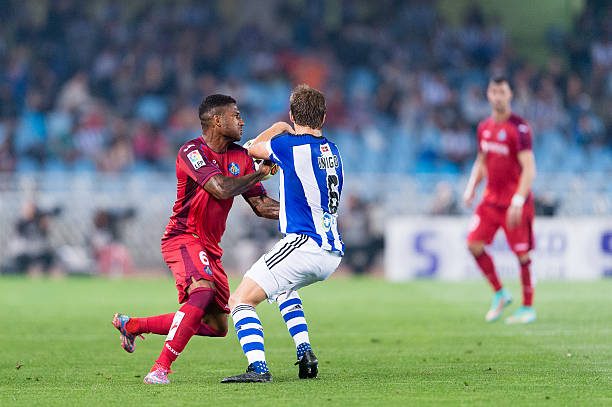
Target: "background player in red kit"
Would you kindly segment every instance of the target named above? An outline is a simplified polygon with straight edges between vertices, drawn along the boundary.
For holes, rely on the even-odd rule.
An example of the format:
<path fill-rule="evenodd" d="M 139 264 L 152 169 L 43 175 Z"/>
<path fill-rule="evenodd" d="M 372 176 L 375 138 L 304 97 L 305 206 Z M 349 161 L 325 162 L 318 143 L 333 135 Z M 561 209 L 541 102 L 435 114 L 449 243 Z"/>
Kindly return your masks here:
<path fill-rule="evenodd" d="M 176 162 L 177 188 L 177 198 L 170 221 L 162 238 L 162 255 L 174 275 L 179 295 L 179 303 L 183 304 L 177 312 L 146 318 L 132 318 L 122 314 L 115 314 L 113 324 L 121 333 L 122 345 L 126 351 L 133 352 L 135 337 L 144 333 L 167 335 L 162 352 L 145 378 L 144 383 L 170 383 L 167 377 L 172 363 L 179 355 L 193 335 L 220 337 L 226 336 L 229 310 L 227 303 L 230 295 L 227 277 L 221 265 L 222 250 L 219 243 L 224 232 L 227 217 L 235 196 L 242 194 L 258 216 L 278 219 L 279 203 L 267 196 L 263 187 L 259 181 L 270 172 L 270 166 L 262 165 L 255 171 L 253 162 L 245 149 L 234 143 L 240 141 L 244 123 L 234 99 L 224 95 L 212 95 L 205 98 L 198 109 L 203 132 L 201 136 L 184 144 L 179 150 Z"/>
<path fill-rule="evenodd" d="M 475 189 L 483 178 L 487 177 L 487 183 L 483 199 L 476 209 L 471 222 L 470 231 L 467 240 L 469 249 L 483 273 L 492 286 L 495 292 L 490 310 L 486 313 L 486 320 L 492 322 L 499 318 L 505 306 L 509 305 L 512 299 L 511 294 L 500 284 L 492 259 L 485 250 L 485 245 L 490 244 L 499 228 L 503 229 L 510 247 L 517 256 L 520 264 L 523 295 L 523 304 L 514 315 L 506 319 L 506 323 L 526 323 L 535 321 L 536 315 L 532 305 L 535 282 L 530 269 L 530 252 L 534 247 L 533 229 L 534 207 L 531 185 L 536 173 L 535 161 L 532 149 L 532 134 L 529 126 L 524 120 L 512 113 L 510 103 L 513 95 L 508 81 L 501 76 L 490 80 L 487 91 L 487 96 L 492 108 L 492 116 L 480 123 L 477 130 L 478 144 L 478 155 L 464 194 L 464 203 L 469 206 L 474 198 Z"/>

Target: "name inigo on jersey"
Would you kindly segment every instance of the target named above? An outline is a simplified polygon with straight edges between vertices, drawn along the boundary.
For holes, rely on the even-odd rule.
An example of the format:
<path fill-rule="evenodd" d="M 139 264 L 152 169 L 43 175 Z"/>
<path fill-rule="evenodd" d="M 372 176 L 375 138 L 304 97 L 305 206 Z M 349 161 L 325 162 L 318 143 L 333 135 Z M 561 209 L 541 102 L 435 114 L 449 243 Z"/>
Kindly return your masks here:
<path fill-rule="evenodd" d="M 318 157 L 318 165 L 320 170 L 338 168 L 339 166 L 339 161 L 338 156 L 334 155 L 330 155 L 332 156 L 322 156 Z"/>

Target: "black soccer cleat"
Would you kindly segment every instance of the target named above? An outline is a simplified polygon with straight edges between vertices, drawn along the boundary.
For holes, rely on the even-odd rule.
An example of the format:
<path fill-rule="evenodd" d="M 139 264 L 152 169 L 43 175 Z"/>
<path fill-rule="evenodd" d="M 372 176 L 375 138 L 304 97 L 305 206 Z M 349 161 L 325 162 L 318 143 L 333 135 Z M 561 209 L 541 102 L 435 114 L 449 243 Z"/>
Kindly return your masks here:
<path fill-rule="evenodd" d="M 269 371 L 262 374 L 254 372 L 252 366 L 249 366 L 246 372 L 242 374 L 228 377 L 222 380 L 221 383 L 270 383 L 274 381 L 271 374 Z"/>
<path fill-rule="evenodd" d="M 299 378 L 302 379 L 312 378 L 316 378 L 318 374 L 318 361 L 315 355 L 311 350 L 307 350 L 300 360 L 295 363 L 295 365 L 299 365 Z"/>

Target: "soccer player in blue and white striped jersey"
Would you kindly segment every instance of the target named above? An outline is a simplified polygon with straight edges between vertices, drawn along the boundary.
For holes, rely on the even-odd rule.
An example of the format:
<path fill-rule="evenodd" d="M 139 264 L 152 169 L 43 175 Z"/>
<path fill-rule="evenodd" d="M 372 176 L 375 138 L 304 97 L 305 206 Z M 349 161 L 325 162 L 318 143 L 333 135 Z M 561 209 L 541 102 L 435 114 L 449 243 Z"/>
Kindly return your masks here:
<path fill-rule="evenodd" d="M 294 127 L 280 121 L 259 135 L 247 150 L 253 158 L 270 160 L 280 167 L 280 201 L 279 224 L 280 230 L 285 236 L 269 252 L 265 254 L 248 270 L 239 286 L 230 297 L 229 302 L 232 317 L 240 343 L 249 363 L 246 373 L 226 378 L 221 382 L 271 382 L 272 378 L 265 360 L 263 329 L 254 307 L 265 300 L 278 302 L 281 313 L 296 344 L 300 378 L 315 378 L 318 373 L 318 362 L 311 348 L 302 304 L 297 289 L 328 278 L 338 267 L 344 252 L 344 246 L 338 229 L 337 218 L 344 178 L 341 158 L 337 146 L 322 135 L 322 126 L 325 120 L 325 99 L 322 93 L 306 85 L 300 85 L 293 90 L 290 99 L 290 118 Z"/>

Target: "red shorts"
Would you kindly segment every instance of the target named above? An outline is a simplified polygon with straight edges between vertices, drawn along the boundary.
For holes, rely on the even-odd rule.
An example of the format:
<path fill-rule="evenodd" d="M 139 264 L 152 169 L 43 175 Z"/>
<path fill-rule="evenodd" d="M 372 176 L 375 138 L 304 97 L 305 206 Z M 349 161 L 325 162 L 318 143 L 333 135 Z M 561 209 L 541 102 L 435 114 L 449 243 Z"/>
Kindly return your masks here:
<path fill-rule="evenodd" d="M 522 254 L 530 251 L 535 248 L 533 230 L 534 210 L 533 199 L 524 204 L 521 223 L 513 229 L 508 228 L 506 222 L 506 208 L 500 208 L 487 203 L 481 202 L 475 211 L 470 224 L 470 230 L 467 239 L 468 242 L 482 241 L 489 245 L 492 242 L 497 231 L 501 227 L 504 231 L 511 250 L 517 254 Z"/>
<path fill-rule="evenodd" d="M 172 272 L 176 282 L 176 286 L 179 293 L 179 303 L 183 303 L 188 300 L 187 287 L 192 284 L 192 276 L 195 280 L 204 279 L 213 282 L 215 287 L 215 302 L 221 310 L 227 313 L 231 312 L 228 306 L 230 292 L 227 277 L 223 269 L 221 259 L 210 254 L 205 245 L 197 238 L 189 234 L 183 234 L 162 242 L 162 256 Z"/>

